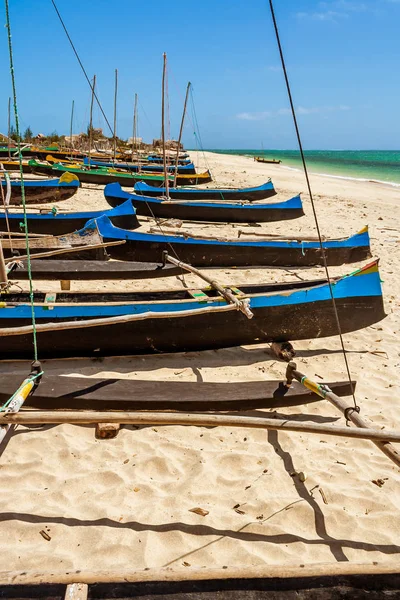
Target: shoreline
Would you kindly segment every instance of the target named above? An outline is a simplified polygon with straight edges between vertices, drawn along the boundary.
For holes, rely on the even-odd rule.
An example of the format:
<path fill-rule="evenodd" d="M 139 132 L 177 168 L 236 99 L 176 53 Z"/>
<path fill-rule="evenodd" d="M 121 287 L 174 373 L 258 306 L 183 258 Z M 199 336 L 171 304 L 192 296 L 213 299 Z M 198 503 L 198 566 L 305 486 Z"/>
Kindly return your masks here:
<path fill-rule="evenodd" d="M 308 172 L 314 175 L 318 175 L 331 178 L 339 178 L 351 181 L 368 181 L 394 187 L 400 187 L 400 180 L 396 181 L 381 179 L 377 177 L 359 176 L 356 173 L 352 174 L 348 174 L 344 171 L 340 172 L 340 166 L 337 167 L 337 173 L 323 172 L 324 166 L 320 166 L 315 167 L 312 160 L 307 160 L 307 153 L 314 152 L 325 152 L 323 151 L 305 151 L 305 155 Z M 223 150 L 203 150 L 206 152 L 223 155 L 228 157 L 237 156 L 254 159 L 254 156 L 261 155 L 263 151 L 259 151 L 249 149 L 242 152 L 233 150 L 225 149 L 225 153 Z M 285 160 L 293 160 L 293 157 L 285 157 L 285 152 L 296 152 L 294 151 L 278 151 L 270 150 L 271 158 L 276 158 L 282 161 L 280 167 L 303 172 L 300 157 L 298 165 L 285 164 Z M 376 168 L 371 167 L 371 170 L 377 172 Z M 326 167 L 330 167 L 330 163 L 327 163 Z M 342 152 L 340 151 L 326 151 L 329 152 Z M 399 162 L 399 172 L 400 170 L 400 160 Z M 348 151 L 352 153 L 357 151 Z M 269 165 L 274 163 L 265 163 Z M 400 151 L 392 151 L 400 153 Z M 364 168 L 368 168 L 367 164 Z M 190 152 L 196 152 L 195 150 Z"/>

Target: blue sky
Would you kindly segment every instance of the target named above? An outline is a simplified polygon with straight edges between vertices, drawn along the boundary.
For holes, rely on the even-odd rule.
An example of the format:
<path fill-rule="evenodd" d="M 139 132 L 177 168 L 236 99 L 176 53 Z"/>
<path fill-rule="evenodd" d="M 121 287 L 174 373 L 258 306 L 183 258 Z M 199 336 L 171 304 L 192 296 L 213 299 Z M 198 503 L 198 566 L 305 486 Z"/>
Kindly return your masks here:
<path fill-rule="evenodd" d="M 169 70 L 170 134 L 177 137 L 185 89 L 188 79 L 193 83 L 193 93 L 203 146 L 207 148 L 260 148 L 297 148 L 267 0 L 203 0 L 199 3 L 176 0 L 153 0 L 148 4 L 140 0 L 95 0 L 55 0 L 90 77 L 97 75 L 99 96 L 108 117 L 112 123 L 114 70 L 119 70 L 118 134 L 123 138 L 131 135 L 134 92 L 139 94 L 139 134 L 149 141 L 160 134 L 160 112 L 162 53 L 167 51 Z M 399 38 L 400 0 L 275 0 L 275 8 L 304 145 L 308 149 L 398 149 L 400 145 L 400 42 Z M 19 109 L 22 127 L 30 126 L 34 132 L 68 133 L 71 104 L 75 99 L 74 133 L 85 130 L 89 119 L 90 90 L 49 0 L 9 0 Z M 7 100 L 11 90 L 6 32 L 5 28 L 0 45 L 3 89 L 0 131 L 7 130 Z M 193 124 L 189 118 L 184 133 L 185 146 L 194 147 Z M 107 129 L 99 111 L 95 109 L 94 125 Z"/>

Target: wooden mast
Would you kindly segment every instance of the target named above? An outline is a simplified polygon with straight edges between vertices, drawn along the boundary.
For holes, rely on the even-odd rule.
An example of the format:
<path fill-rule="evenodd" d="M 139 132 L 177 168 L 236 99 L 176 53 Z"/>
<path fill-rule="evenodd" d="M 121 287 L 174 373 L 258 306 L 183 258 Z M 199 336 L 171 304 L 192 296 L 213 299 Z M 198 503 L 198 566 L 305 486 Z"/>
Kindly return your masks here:
<path fill-rule="evenodd" d="M 95 89 L 96 80 L 96 76 L 95 74 L 93 78 L 92 93 L 90 111 L 89 133 L 89 150 L 88 154 L 89 162 L 89 168 L 91 164 L 91 152 L 93 133 L 93 108 Z"/>
<path fill-rule="evenodd" d="M 189 92 L 191 84 L 191 82 L 188 82 L 186 92 L 182 117 L 179 134 L 177 148 L 175 166 L 174 176 L 173 187 L 176 187 L 176 185 L 178 169 L 179 158 L 180 146 L 183 130 L 184 123 L 186 112 L 187 105 Z"/>
<path fill-rule="evenodd" d="M 136 92 L 135 94 L 134 107 L 133 127 L 132 148 L 132 162 L 134 162 L 134 153 L 136 146 L 137 126 L 137 108 L 138 96 Z"/>
<path fill-rule="evenodd" d="M 72 141 L 73 129 L 73 125 L 74 107 L 74 99 L 72 102 L 71 116 L 70 125 L 70 140 L 71 154 L 71 158 L 72 156 L 73 143 Z"/>
<path fill-rule="evenodd" d="M 165 187 L 165 194 L 168 199 L 169 197 L 168 175 L 166 158 L 165 135 L 165 81 L 166 71 L 167 57 L 165 52 L 163 55 L 163 65 L 162 88 L 162 123 L 161 132 L 162 138 L 163 160 L 164 173 Z"/>
<path fill-rule="evenodd" d="M 11 125 L 11 109 L 10 107 L 11 99 L 9 96 L 8 103 L 8 157 L 10 161 L 11 159 L 11 152 L 10 147 L 11 139 L 10 141 Z"/>
<path fill-rule="evenodd" d="M 117 145 L 116 136 L 116 132 L 117 110 L 117 98 L 118 76 L 118 71 L 119 70 L 115 69 L 115 84 L 114 105 L 114 125 L 113 130 L 114 128 L 114 140 L 113 157 L 114 163 L 116 160 L 116 149 Z"/>

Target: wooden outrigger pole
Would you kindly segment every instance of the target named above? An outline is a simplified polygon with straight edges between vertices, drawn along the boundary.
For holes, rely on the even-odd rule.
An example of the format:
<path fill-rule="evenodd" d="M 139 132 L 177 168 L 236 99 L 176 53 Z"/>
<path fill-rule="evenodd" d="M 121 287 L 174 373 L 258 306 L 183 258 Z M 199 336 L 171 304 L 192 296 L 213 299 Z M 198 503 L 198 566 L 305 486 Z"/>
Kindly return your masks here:
<path fill-rule="evenodd" d="M 286 376 L 286 385 L 290 386 L 291 382 L 295 379 L 307 388 L 322 397 L 326 399 L 345 415 L 347 421 L 353 422 L 358 428 L 371 430 L 370 426 L 359 414 L 359 408 L 347 405 L 342 399 L 324 386 L 312 381 L 305 375 L 297 370 L 297 366 L 295 362 L 290 362 L 287 367 Z M 398 466 L 400 467 L 400 453 L 386 440 L 376 439 L 370 438 L 381 451 Z M 385 435 L 384 431 L 380 432 Z"/>
<path fill-rule="evenodd" d="M 191 84 L 191 82 L 188 82 L 186 92 L 183 111 L 178 139 L 176 156 L 174 176 L 173 187 L 176 187 L 176 185 L 178 170 L 179 157 L 180 147 L 182 136 L 187 105 L 189 92 Z"/>
<path fill-rule="evenodd" d="M 92 92 L 90 110 L 89 132 L 89 150 L 88 152 L 89 166 L 90 168 L 91 160 L 91 151 L 93 140 L 93 107 L 95 91 L 96 79 L 96 75 L 94 75 L 93 79 Z"/>
<path fill-rule="evenodd" d="M 163 164 L 165 184 L 165 194 L 168 199 L 169 197 L 169 188 L 167 164 L 166 158 L 165 135 L 165 84 L 166 74 L 167 56 L 165 52 L 163 55 L 163 64 L 162 87 L 162 112 L 161 135 L 162 139 L 163 159 Z"/>
<path fill-rule="evenodd" d="M 115 83 L 114 104 L 114 119 L 113 130 L 114 128 L 113 135 L 114 135 L 113 158 L 114 162 L 116 161 L 116 157 L 117 139 L 116 135 L 117 119 L 117 98 L 118 76 L 118 71 L 119 70 L 115 69 Z"/>

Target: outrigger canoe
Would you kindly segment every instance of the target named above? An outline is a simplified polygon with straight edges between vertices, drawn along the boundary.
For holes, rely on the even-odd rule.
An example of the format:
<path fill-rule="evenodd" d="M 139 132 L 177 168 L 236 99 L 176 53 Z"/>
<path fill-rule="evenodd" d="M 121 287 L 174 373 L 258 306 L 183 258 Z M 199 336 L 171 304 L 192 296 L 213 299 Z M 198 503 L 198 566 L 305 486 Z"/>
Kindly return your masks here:
<path fill-rule="evenodd" d="M 60 201 L 67 199 L 74 195 L 77 191 L 80 185 L 79 179 L 74 174 L 66 173 L 57 179 L 38 179 L 28 180 L 24 178 L 24 184 L 25 198 L 27 203 L 42 203 Z M 11 192 L 10 205 L 17 205 L 22 203 L 22 187 L 21 180 L 10 180 L 11 188 Z M 2 178 L 1 183 L 5 194 L 6 185 L 6 181 Z"/>
<path fill-rule="evenodd" d="M 101 292 L 93 293 L 60 292 L 50 301 L 46 301 L 46 293 L 37 292 L 34 296 L 37 341 L 42 358 L 119 355 L 200 350 L 270 342 L 294 341 L 336 335 L 338 331 L 328 283 L 324 280 L 307 282 L 249 285 L 233 289 L 238 298 L 246 301 L 254 316 L 250 320 L 215 291 L 208 289 L 202 291 L 182 289 L 175 291 L 124 293 Z M 375 324 L 385 316 L 377 261 L 348 275 L 333 280 L 333 291 L 343 334 Z M 32 330 L 29 294 L 24 292 L 1 293 L 0 318 L 0 358 L 28 359 L 32 357 Z"/>
<path fill-rule="evenodd" d="M 70 233 L 83 228 L 89 220 L 98 218 L 103 215 L 106 215 L 114 225 L 123 229 L 133 229 L 138 227 L 139 225 L 136 215 L 136 211 L 130 200 L 128 200 L 114 208 L 107 210 L 72 212 L 63 212 L 55 209 L 42 211 L 27 212 L 28 233 L 59 235 Z M 6 215 L 4 211 L 0 213 L 0 231 L 23 232 L 23 213 L 7 211 Z"/>
<path fill-rule="evenodd" d="M 304 215 L 301 199 L 299 195 L 289 200 L 277 202 L 252 203 L 248 201 L 224 202 L 217 201 L 170 200 L 160 197 L 143 196 L 136 194 L 131 194 L 123 190 L 118 182 L 106 185 L 103 191 L 109 206 L 116 207 L 130 200 L 138 215 L 160 218 L 173 218 L 185 220 L 197 220 L 221 222 L 270 222 L 297 218 Z"/>
<path fill-rule="evenodd" d="M 144 164 L 140 164 L 129 162 L 121 162 L 115 163 L 102 160 L 85 157 L 82 162 L 86 166 L 96 166 L 110 168 L 114 168 L 137 173 L 138 172 L 147 172 L 162 173 L 164 169 L 163 165 L 153 164 L 155 165 Z M 195 165 L 191 162 L 185 165 L 178 165 L 177 174 L 196 174 Z M 173 164 L 167 167 L 167 171 L 170 173 L 175 173 L 176 168 Z"/>
<path fill-rule="evenodd" d="M 277 194 L 270 179 L 267 182 L 259 186 L 250 188 L 201 188 L 186 188 L 182 187 L 174 188 L 169 188 L 169 194 L 170 198 L 181 200 L 217 200 L 221 201 L 230 200 L 262 200 Z M 134 188 L 136 194 L 155 197 L 162 196 L 166 196 L 166 188 L 161 186 L 156 188 L 149 185 L 144 181 L 135 184 Z"/>
<path fill-rule="evenodd" d="M 122 260 L 128 260 L 157 262 L 161 260 L 163 251 L 171 251 L 171 245 L 179 259 L 194 266 L 217 267 L 234 266 L 238 267 L 253 266 L 310 266 L 323 264 L 319 241 L 302 239 L 300 235 L 298 240 L 272 239 L 235 240 L 229 239 L 196 237 L 196 236 L 159 234 L 123 230 L 114 226 L 105 215 L 86 225 L 87 229 L 96 228 L 104 241 L 126 240 L 124 245 L 110 248 L 110 257 Z M 358 233 L 347 238 L 322 241 L 328 265 L 338 265 L 363 260 L 370 257 L 370 242 L 367 226 Z"/>
<path fill-rule="evenodd" d="M 56 163 L 43 163 L 32 160 L 28 161 L 34 172 L 41 173 L 51 174 L 64 173 L 74 173 L 82 183 L 91 183 L 103 185 L 108 183 L 117 182 L 127 187 L 134 187 L 136 183 L 144 181 L 149 184 L 151 188 L 164 185 L 164 175 L 156 173 L 132 173 L 116 169 L 101 167 L 93 168 L 82 164 Z M 210 172 L 205 172 L 192 175 L 179 175 L 177 178 L 177 185 L 195 185 L 203 183 L 209 183 L 212 179 Z M 169 176 L 169 180 L 173 183 L 173 176 Z"/>

